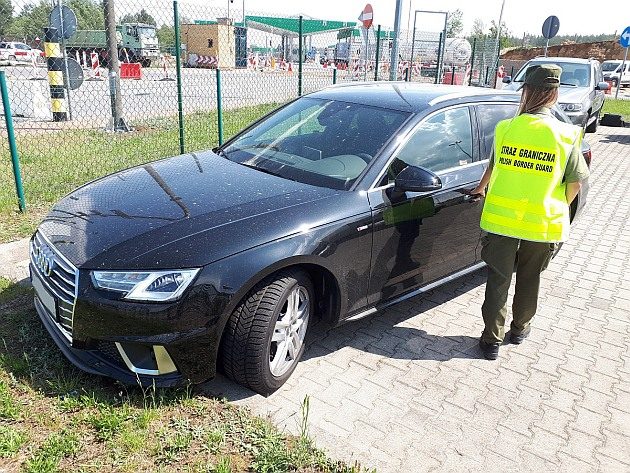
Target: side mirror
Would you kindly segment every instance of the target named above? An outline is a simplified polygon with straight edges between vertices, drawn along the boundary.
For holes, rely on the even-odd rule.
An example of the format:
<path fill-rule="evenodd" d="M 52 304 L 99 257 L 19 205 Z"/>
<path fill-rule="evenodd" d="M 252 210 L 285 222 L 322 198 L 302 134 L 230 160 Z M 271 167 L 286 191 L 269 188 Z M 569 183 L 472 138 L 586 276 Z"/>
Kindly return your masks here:
<path fill-rule="evenodd" d="M 512 82 L 512 77 L 510 76 L 504 76 L 502 80 L 502 81 L 504 84 L 508 84 Z"/>
<path fill-rule="evenodd" d="M 610 86 L 609 85 L 607 82 L 600 82 L 596 84 L 595 90 L 600 90 L 604 91 L 608 90 Z"/>
<path fill-rule="evenodd" d="M 442 184 L 440 178 L 432 172 L 423 168 L 414 166 L 407 166 L 399 173 L 395 179 L 394 188 L 395 192 L 403 193 L 407 191 L 414 192 L 428 192 L 438 190 L 442 188 Z"/>

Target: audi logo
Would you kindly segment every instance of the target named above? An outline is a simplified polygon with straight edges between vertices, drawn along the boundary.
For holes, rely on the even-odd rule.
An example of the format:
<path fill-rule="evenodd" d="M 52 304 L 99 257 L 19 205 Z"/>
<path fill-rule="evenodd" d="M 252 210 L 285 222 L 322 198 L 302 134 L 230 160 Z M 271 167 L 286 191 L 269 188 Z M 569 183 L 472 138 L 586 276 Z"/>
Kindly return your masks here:
<path fill-rule="evenodd" d="M 33 261 L 36 266 L 40 271 L 40 272 L 46 276 L 50 276 L 55 266 L 55 261 L 53 255 L 47 253 L 44 249 L 40 247 L 36 247 L 33 251 Z"/>

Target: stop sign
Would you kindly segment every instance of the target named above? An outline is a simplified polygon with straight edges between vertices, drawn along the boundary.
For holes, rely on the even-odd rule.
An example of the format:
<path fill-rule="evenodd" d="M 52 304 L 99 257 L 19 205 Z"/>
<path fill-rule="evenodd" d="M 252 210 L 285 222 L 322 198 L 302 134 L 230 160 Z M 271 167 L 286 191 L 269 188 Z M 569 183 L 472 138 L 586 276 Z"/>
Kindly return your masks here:
<path fill-rule="evenodd" d="M 371 4 L 366 4 L 366 5 L 361 13 L 360 17 L 359 15 L 359 19 L 363 24 L 363 26 L 367 29 L 371 27 L 373 20 L 373 10 Z"/>

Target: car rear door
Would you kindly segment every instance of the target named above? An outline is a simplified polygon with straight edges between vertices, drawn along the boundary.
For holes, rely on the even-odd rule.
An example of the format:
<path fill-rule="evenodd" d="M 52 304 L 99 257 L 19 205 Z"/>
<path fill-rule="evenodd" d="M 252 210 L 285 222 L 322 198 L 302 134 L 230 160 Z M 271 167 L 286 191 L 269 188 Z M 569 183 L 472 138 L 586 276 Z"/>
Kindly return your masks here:
<path fill-rule="evenodd" d="M 395 152 L 376 188 L 369 191 L 368 195 L 373 213 L 373 250 L 368 302 L 373 303 L 391 298 L 440 279 L 476 263 L 476 249 L 481 233 L 479 225 L 482 202 L 467 194 L 478 184 L 484 169 L 478 158 L 478 135 L 471 109 L 465 105 L 439 110 L 425 118 Z M 419 166 L 436 173 L 441 178 L 442 186 L 440 190 L 427 193 L 407 192 L 402 195 L 392 193 L 395 176 L 408 165 Z"/>

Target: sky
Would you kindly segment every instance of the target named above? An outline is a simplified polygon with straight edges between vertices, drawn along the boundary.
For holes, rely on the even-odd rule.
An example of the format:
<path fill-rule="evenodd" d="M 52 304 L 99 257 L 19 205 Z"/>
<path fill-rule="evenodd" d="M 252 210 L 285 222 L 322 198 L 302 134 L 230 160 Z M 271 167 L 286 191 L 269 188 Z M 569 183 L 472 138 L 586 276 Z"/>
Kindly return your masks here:
<path fill-rule="evenodd" d="M 560 20 L 560 29 L 558 34 L 611 34 L 616 31 L 618 35 L 630 24 L 630 8 L 620 6 L 627 3 L 626 0 L 604 1 L 599 3 L 582 0 L 505 0 L 503 20 L 512 34 L 519 37 L 526 33 L 540 36 L 543 22 L 549 15 L 556 15 Z M 272 13 L 292 16 L 301 14 L 320 19 L 347 21 L 355 21 L 366 4 L 366 0 L 244 0 L 246 14 Z M 401 29 L 407 29 L 407 25 L 413 26 L 413 14 L 409 15 L 410 10 L 436 10 L 449 11 L 460 9 L 463 13 L 464 33 L 470 32 L 475 19 L 480 18 L 488 29 L 491 20 L 498 21 L 502 0 L 441 0 L 437 2 L 430 2 L 419 0 L 404 0 L 401 18 Z M 374 10 L 374 25 L 379 24 L 391 28 L 394 24 L 396 0 L 369 0 Z M 439 29 L 437 22 L 438 15 L 426 15 L 418 14 L 418 24 L 426 21 L 427 27 L 421 29 L 430 31 Z M 183 0 L 205 5 L 212 8 L 227 8 L 228 0 Z M 243 11 L 243 0 L 235 0 L 230 6 L 233 17 Z"/>

